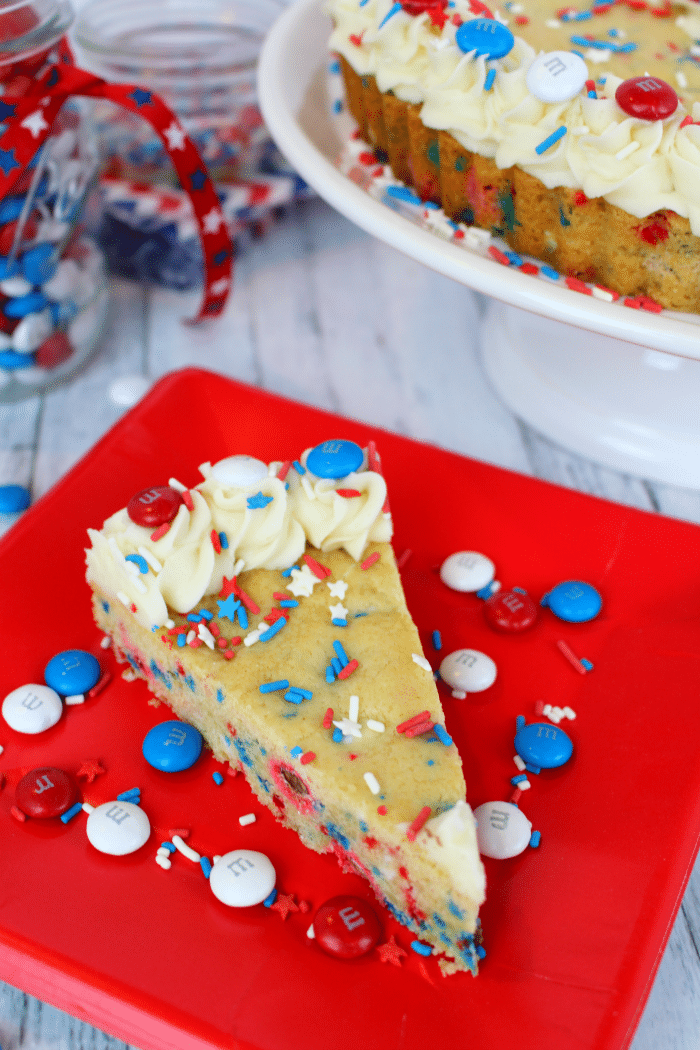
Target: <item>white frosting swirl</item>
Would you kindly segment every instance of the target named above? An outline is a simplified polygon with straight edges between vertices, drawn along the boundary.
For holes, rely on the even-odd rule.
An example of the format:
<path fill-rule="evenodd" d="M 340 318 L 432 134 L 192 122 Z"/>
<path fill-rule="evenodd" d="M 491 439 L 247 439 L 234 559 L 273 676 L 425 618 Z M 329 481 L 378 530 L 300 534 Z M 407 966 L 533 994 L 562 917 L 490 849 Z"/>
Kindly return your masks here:
<path fill-rule="evenodd" d="M 688 113 L 680 103 L 675 113 L 664 120 L 648 121 L 630 117 L 618 107 L 614 95 L 621 80 L 609 74 L 605 83 L 605 97 L 594 99 L 581 94 L 564 103 L 544 103 L 532 96 L 525 80 L 537 53 L 521 38 L 516 37 L 513 49 L 504 58 L 487 63 L 498 71 L 490 91 L 483 90 L 488 67 L 484 58 L 464 54 L 455 42 L 455 26 L 449 19 L 440 31 L 425 14 L 414 18 L 403 11 L 394 14 L 380 27 L 393 5 L 391 0 L 369 0 L 361 6 L 357 0 L 326 0 L 336 26 L 329 45 L 343 55 L 358 73 L 374 75 L 381 92 L 392 91 L 402 101 L 421 104 L 421 120 L 426 127 L 447 131 L 468 150 L 492 159 L 501 170 L 516 165 L 543 182 L 547 188 L 564 187 L 582 190 L 588 198 L 601 197 L 640 219 L 665 208 L 689 219 L 693 234 L 700 235 L 699 193 L 700 173 L 697 132 L 692 125 L 679 128 Z M 535 149 L 562 125 L 568 132 L 554 145 L 540 154 Z M 450 11 L 466 20 L 473 19 L 467 0 L 456 0 Z"/>

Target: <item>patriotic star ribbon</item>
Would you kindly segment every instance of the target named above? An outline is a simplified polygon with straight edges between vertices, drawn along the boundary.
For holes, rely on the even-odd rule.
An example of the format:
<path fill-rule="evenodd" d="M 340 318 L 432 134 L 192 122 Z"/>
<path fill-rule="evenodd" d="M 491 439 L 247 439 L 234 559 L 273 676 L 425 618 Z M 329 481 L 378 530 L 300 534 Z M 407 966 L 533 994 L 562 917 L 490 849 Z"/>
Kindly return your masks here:
<path fill-rule="evenodd" d="M 21 98 L 0 97 L 0 200 L 8 194 L 51 133 L 51 127 L 61 108 L 71 95 L 107 99 L 145 119 L 161 139 L 171 159 L 183 188 L 189 195 L 199 229 L 204 259 L 204 291 L 202 303 L 193 323 L 218 316 L 224 308 L 231 285 L 233 248 L 226 221 L 213 185 L 198 151 L 169 107 L 154 93 L 133 85 L 114 84 L 74 66 L 67 42 L 61 41 L 58 51 L 58 61 L 45 69 Z"/>

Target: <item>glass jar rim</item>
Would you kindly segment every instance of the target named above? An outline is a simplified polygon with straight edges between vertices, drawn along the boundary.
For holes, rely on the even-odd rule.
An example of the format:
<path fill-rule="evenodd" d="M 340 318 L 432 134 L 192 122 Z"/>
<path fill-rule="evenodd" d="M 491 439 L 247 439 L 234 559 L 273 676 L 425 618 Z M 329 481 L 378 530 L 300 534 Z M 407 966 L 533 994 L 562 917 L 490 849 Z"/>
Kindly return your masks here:
<path fill-rule="evenodd" d="M 74 31 L 75 40 L 82 50 L 85 64 L 109 73 L 112 79 L 139 79 L 152 85 L 215 73 L 226 78 L 227 71 L 234 80 L 243 70 L 255 67 L 264 36 L 284 7 L 280 0 L 162 0 L 159 4 L 140 0 L 91 0 L 79 11 Z"/>
<path fill-rule="evenodd" d="M 70 0 L 0 0 L 0 80 L 3 66 L 16 63 L 50 49 L 66 32 L 73 22 L 74 14 Z"/>

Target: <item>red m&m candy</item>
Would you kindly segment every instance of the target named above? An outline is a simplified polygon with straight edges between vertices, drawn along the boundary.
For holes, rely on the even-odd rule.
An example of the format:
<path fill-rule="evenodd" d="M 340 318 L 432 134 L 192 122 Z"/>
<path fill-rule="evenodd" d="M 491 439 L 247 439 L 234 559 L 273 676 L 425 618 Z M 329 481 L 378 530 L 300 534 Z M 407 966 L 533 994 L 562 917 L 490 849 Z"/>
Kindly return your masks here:
<path fill-rule="evenodd" d="M 537 605 L 526 593 L 518 590 L 498 591 L 489 597 L 484 604 L 484 615 L 488 624 L 495 629 L 503 632 L 516 633 L 527 629 L 533 625 L 538 615 Z"/>
<path fill-rule="evenodd" d="M 401 6 L 406 13 L 412 16 L 418 16 L 424 13 L 428 14 L 442 12 L 447 6 L 449 0 L 400 0 Z"/>
<path fill-rule="evenodd" d="M 636 118 L 651 121 L 665 119 L 674 113 L 678 105 L 678 96 L 670 85 L 657 77 L 649 76 L 638 76 L 625 81 L 617 88 L 615 96 L 618 105 L 625 113 Z"/>
<path fill-rule="evenodd" d="M 17 807 L 28 816 L 38 818 L 51 818 L 65 813 L 76 801 L 77 787 L 70 775 L 57 767 L 40 767 L 29 772 L 18 782 L 15 795 Z"/>
<path fill-rule="evenodd" d="M 157 527 L 172 521 L 176 515 L 182 500 L 180 493 L 167 485 L 143 490 L 132 497 L 127 505 L 127 512 L 130 519 L 136 524 L 147 527 Z"/>
<path fill-rule="evenodd" d="M 320 947 L 328 954 L 344 959 L 356 958 L 369 952 L 380 940 L 381 930 L 378 918 L 367 901 L 351 895 L 342 895 L 330 899 L 320 907 L 313 921 L 313 930 Z"/>

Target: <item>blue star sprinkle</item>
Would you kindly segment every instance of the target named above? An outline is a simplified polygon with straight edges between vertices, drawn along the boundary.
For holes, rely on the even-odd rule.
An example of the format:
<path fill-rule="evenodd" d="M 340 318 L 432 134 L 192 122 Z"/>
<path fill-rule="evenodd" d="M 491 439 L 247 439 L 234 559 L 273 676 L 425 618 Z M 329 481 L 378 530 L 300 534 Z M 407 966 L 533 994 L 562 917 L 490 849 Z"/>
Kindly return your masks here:
<path fill-rule="evenodd" d="M 0 120 L 5 120 L 6 118 L 14 116 L 15 112 L 16 104 L 9 104 L 3 101 L 0 101 Z"/>
<path fill-rule="evenodd" d="M 219 618 L 227 617 L 232 623 L 235 622 L 236 612 L 240 608 L 241 604 L 240 600 L 236 599 L 235 594 L 231 594 L 224 600 L 217 600 L 217 604 L 219 608 Z"/>
<path fill-rule="evenodd" d="M 190 175 L 191 184 L 193 189 L 198 190 L 202 189 L 206 182 L 206 174 L 203 169 L 200 168 Z"/>
<path fill-rule="evenodd" d="M 152 105 L 152 97 L 151 93 L 139 88 L 135 88 L 135 90 L 127 95 L 127 97 L 132 99 L 139 108 L 144 105 Z"/>
<path fill-rule="evenodd" d="M 13 169 L 20 167 L 19 163 L 16 159 L 14 153 L 14 149 L 9 150 L 0 150 L 0 167 L 6 177 Z"/>
<path fill-rule="evenodd" d="M 256 495 L 247 498 L 247 506 L 251 509 L 258 509 L 263 508 L 269 504 L 274 498 L 270 496 L 264 496 L 260 490 Z"/>

